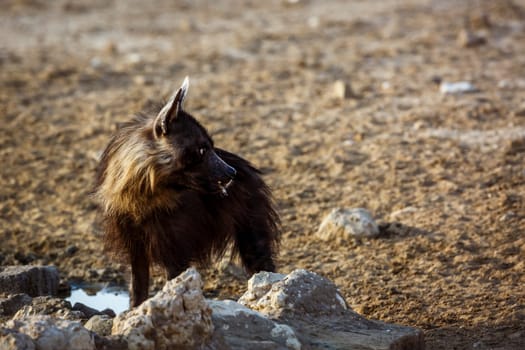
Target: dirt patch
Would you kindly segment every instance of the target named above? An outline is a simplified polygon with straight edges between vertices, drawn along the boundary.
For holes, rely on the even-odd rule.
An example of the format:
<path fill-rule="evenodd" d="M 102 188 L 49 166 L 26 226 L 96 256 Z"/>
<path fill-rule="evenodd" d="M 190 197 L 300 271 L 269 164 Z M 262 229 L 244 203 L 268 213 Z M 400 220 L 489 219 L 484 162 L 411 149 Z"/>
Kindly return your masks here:
<path fill-rule="evenodd" d="M 217 145 L 243 155 L 263 169 L 275 195 L 282 218 L 284 235 L 278 265 L 283 272 L 304 267 L 334 280 L 350 305 L 367 317 L 424 328 L 429 349 L 520 349 L 525 342 L 525 168 L 525 1 L 344 1 L 252 2 L 220 1 L 215 3 L 158 1 L 152 6 L 139 1 L 4 1 L 0 15 L 0 109 L 2 121 L 0 129 L 0 264 L 57 264 L 64 278 L 88 281 L 125 280 L 128 267 L 116 264 L 102 253 L 101 234 L 91 193 L 96 162 L 115 125 L 170 94 L 188 74 L 192 78 L 187 107 L 211 132 Z M 381 238 L 341 245 L 318 241 L 314 234 L 323 217 L 334 207 L 365 207 L 383 224 Z M 243 293 L 245 279 L 215 266 L 203 273 L 208 295 L 234 298 Z M 478 92 L 455 95 L 441 94 L 437 82 L 470 81 Z M 458 34 L 466 29 L 486 39 L 484 43 L 467 48 L 458 41 Z M 352 93 L 340 94 L 340 81 L 348 84 Z M 156 276 L 157 287 L 164 283 L 160 274 Z"/>

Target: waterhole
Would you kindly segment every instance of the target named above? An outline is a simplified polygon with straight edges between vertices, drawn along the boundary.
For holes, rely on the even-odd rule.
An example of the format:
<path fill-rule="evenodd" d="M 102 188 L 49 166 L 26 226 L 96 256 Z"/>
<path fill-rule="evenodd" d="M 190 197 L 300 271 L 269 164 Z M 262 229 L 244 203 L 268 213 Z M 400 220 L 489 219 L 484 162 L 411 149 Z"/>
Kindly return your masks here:
<path fill-rule="evenodd" d="M 117 314 L 127 310 L 129 306 L 129 293 L 125 288 L 118 286 L 112 286 L 96 284 L 92 285 L 79 285 L 71 284 L 71 291 L 69 296 L 65 298 L 68 301 L 73 305 L 78 302 L 95 309 L 101 311 L 108 308 L 113 310 Z"/>

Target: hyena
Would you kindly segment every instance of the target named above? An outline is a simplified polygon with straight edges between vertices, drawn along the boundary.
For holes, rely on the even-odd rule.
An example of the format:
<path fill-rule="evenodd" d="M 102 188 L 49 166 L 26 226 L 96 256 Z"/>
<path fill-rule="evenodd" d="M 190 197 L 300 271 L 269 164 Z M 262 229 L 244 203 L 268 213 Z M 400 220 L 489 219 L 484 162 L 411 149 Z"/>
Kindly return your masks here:
<path fill-rule="evenodd" d="M 187 77 L 181 86 L 157 114 L 140 113 L 119 128 L 113 136 L 102 155 L 97 169 L 95 195 L 100 205 L 104 226 L 104 243 L 106 248 L 125 259 L 131 266 L 130 305 L 136 306 L 142 303 L 148 296 L 150 268 L 153 264 L 159 265 L 165 270 L 167 279 L 174 278 L 193 263 L 210 263 L 212 258 L 221 256 L 230 243 L 248 273 L 263 271 L 275 271 L 274 259 L 279 241 L 279 219 L 274 206 L 270 190 L 261 177 L 261 172 L 240 156 L 216 147 L 205 128 L 191 115 L 182 108 L 187 94 L 189 82 Z"/>

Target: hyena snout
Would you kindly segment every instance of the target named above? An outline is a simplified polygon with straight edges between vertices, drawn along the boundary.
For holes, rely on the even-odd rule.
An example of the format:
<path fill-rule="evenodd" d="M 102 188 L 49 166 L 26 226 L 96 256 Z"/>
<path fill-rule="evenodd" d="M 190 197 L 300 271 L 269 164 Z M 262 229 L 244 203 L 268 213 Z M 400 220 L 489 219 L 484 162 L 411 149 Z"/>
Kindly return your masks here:
<path fill-rule="evenodd" d="M 235 177 L 237 173 L 236 169 L 229 165 L 224 160 L 214 153 L 212 159 L 211 163 L 214 170 L 216 181 L 220 184 L 229 184 Z"/>

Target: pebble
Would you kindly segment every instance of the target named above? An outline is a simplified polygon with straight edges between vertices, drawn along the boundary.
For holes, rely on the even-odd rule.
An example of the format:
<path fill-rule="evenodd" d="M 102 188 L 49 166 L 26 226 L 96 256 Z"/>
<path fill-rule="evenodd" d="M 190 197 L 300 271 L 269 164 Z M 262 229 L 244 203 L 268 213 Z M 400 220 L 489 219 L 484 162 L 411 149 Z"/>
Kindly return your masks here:
<path fill-rule="evenodd" d="M 480 46 L 486 44 L 487 41 L 485 37 L 482 36 L 472 32 L 465 29 L 463 29 L 458 33 L 457 42 L 461 47 L 463 47 L 468 48 Z"/>
<path fill-rule="evenodd" d="M 103 63 L 101 59 L 98 57 L 94 57 L 90 60 L 90 64 L 92 68 L 96 69 L 101 67 Z"/>
<path fill-rule="evenodd" d="M 143 75 L 136 75 L 138 76 L 134 76 L 133 81 L 135 84 L 140 85 L 151 85 L 153 84 L 153 80 L 149 77 L 147 77 Z"/>
<path fill-rule="evenodd" d="M 440 92 L 445 95 L 461 94 L 466 93 L 471 93 L 479 91 L 476 87 L 469 82 L 465 81 L 462 81 L 458 82 L 441 82 L 440 87 Z"/>
<path fill-rule="evenodd" d="M 107 336 L 111 334 L 111 330 L 113 325 L 113 319 L 107 315 L 93 315 L 84 325 L 85 328 L 102 336 Z"/>
<path fill-rule="evenodd" d="M 349 83 L 342 80 L 337 80 L 333 85 L 333 90 L 332 88 L 333 96 L 336 98 L 342 100 L 350 98 L 353 95 L 351 87 Z"/>

